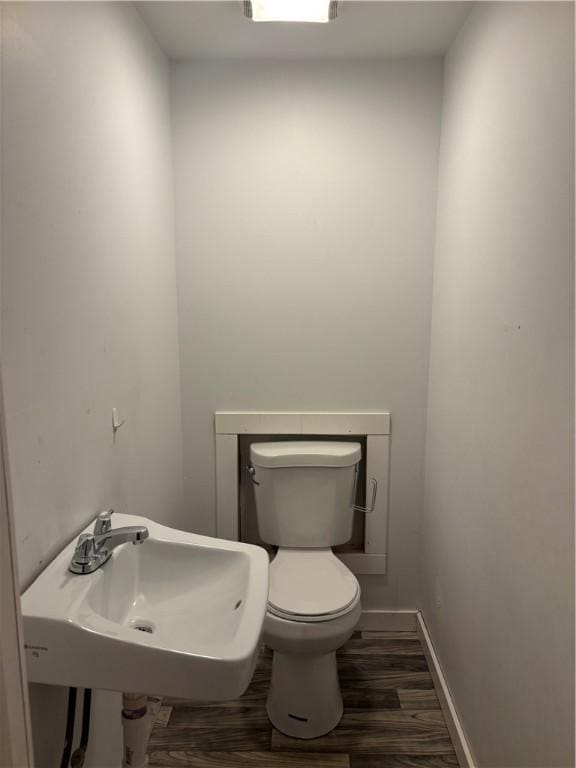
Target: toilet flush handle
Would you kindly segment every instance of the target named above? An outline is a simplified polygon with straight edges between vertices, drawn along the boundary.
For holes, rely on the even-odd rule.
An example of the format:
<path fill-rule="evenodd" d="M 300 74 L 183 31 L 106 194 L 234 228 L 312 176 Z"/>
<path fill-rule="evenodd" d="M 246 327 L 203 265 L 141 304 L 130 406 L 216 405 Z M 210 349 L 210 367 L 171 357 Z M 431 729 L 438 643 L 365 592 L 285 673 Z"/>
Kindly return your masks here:
<path fill-rule="evenodd" d="M 354 512 L 355 511 L 366 513 L 372 513 L 375 509 L 378 486 L 377 480 L 374 478 L 369 478 L 372 485 L 372 492 L 371 497 L 370 504 L 364 507 L 357 505 L 353 505 Z"/>
<path fill-rule="evenodd" d="M 254 485 L 260 485 L 260 483 L 255 479 L 255 475 L 256 471 L 254 466 L 250 464 L 246 466 L 246 468 Z"/>

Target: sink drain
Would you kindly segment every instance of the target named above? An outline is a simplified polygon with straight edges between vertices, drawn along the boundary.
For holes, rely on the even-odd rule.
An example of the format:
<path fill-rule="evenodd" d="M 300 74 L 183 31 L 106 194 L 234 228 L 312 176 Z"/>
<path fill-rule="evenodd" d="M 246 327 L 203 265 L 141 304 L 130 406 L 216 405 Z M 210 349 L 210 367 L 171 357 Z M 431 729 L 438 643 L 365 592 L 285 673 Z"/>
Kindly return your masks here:
<path fill-rule="evenodd" d="M 154 626 L 149 622 L 139 619 L 135 619 L 130 622 L 130 627 L 136 630 L 147 633 L 152 634 L 154 631 Z"/>

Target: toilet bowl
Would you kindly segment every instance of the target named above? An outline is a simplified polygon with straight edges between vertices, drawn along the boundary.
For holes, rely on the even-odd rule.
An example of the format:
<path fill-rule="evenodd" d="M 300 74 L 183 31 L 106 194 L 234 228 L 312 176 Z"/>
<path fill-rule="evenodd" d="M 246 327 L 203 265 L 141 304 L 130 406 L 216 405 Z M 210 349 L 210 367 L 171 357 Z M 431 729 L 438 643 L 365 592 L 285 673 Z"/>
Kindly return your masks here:
<path fill-rule="evenodd" d="M 335 556 L 330 549 L 310 550 L 280 550 L 270 567 L 270 588 L 268 608 L 264 624 L 264 642 L 274 651 L 271 684 L 267 702 L 268 716 L 277 729 L 289 736 L 305 739 L 315 738 L 331 731 L 341 720 L 343 709 L 337 670 L 336 652 L 352 635 L 361 613 L 360 588 L 355 577 Z"/>
<path fill-rule="evenodd" d="M 264 641 L 273 651 L 272 677 L 267 703 L 269 719 L 277 729 L 290 736 L 305 739 L 318 737 L 332 730 L 341 719 L 343 707 L 338 678 L 336 652 L 350 637 L 360 617 L 360 589 L 357 579 L 332 551 L 332 546 L 345 543 L 351 538 L 358 467 L 361 456 L 360 443 L 327 441 L 288 441 L 272 443 L 255 443 L 251 444 L 249 473 L 253 482 L 259 531 L 262 540 L 279 547 L 270 567 L 270 588 L 267 613 L 264 624 Z"/>

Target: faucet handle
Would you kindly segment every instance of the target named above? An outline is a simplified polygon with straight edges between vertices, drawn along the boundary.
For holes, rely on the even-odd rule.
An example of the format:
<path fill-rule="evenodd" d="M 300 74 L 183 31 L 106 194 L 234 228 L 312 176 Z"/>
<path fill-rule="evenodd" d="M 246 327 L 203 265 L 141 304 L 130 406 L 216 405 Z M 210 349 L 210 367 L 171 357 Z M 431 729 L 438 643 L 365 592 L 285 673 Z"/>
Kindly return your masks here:
<path fill-rule="evenodd" d="M 114 512 L 113 508 L 99 513 L 96 519 L 94 529 L 94 535 L 102 535 L 106 533 L 111 529 L 112 525 L 111 521 L 111 517 Z"/>

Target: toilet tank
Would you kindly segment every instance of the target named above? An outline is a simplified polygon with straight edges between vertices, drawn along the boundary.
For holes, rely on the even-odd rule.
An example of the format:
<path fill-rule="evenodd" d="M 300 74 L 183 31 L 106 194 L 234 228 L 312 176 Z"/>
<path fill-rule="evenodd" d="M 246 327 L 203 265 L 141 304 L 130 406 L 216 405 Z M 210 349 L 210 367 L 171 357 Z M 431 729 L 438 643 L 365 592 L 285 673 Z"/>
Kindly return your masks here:
<path fill-rule="evenodd" d="M 312 548 L 329 547 L 345 543 L 351 538 L 357 467 L 361 459 L 361 444 L 352 442 L 314 441 L 282 441 L 284 442 L 253 443 L 250 448 L 251 474 L 254 487 L 258 527 L 262 540 L 273 545 L 298 548 Z"/>

